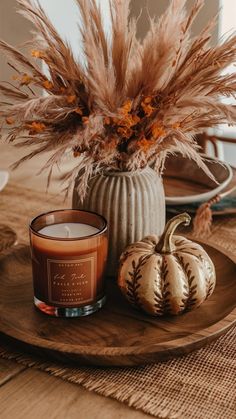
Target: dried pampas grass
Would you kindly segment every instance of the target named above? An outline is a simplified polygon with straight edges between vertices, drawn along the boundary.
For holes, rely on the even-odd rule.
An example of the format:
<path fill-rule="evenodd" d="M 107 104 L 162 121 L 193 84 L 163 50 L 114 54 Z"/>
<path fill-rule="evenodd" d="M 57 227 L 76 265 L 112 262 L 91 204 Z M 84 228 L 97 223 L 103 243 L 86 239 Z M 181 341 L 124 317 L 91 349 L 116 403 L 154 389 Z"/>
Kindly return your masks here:
<path fill-rule="evenodd" d="M 205 1 L 197 0 L 189 14 L 185 8 L 185 0 L 172 0 L 164 14 L 158 19 L 150 19 L 150 28 L 142 43 L 136 36 L 137 22 L 129 17 L 129 0 L 110 0 L 112 31 L 109 37 L 104 31 L 101 12 L 95 0 L 76 0 L 82 18 L 81 29 L 85 65 L 75 59 L 69 45 L 63 41 L 39 4 L 29 0 L 17 0 L 22 14 L 34 24 L 36 35 L 30 44 L 32 59 L 28 58 L 4 41 L 0 41 L 0 48 L 7 56 L 15 75 L 14 83 L 0 83 L 0 91 L 3 97 L 0 110 L 1 119 L 6 121 L 8 128 L 8 139 L 19 146 L 35 146 L 34 150 L 18 163 L 47 151 L 52 151 L 53 155 L 45 166 L 49 171 L 49 179 L 54 165 L 59 165 L 65 155 L 70 151 L 79 164 L 67 176 L 67 181 L 73 181 L 79 170 L 81 174 L 80 192 L 84 196 L 89 176 L 103 168 L 115 170 L 136 170 L 152 163 L 160 172 L 167 154 L 176 152 L 193 159 L 211 176 L 199 154 L 194 135 L 209 127 L 224 123 L 235 124 L 236 107 L 222 103 L 222 96 L 235 97 L 236 87 L 236 74 L 226 74 L 222 72 L 236 59 L 236 36 L 232 35 L 223 44 L 212 47 L 209 43 L 215 19 L 195 38 L 191 38 L 191 25 Z M 48 68 L 49 77 L 42 72 L 39 61 L 43 61 Z M 44 89 L 48 94 L 43 96 L 34 92 L 34 86 Z"/>

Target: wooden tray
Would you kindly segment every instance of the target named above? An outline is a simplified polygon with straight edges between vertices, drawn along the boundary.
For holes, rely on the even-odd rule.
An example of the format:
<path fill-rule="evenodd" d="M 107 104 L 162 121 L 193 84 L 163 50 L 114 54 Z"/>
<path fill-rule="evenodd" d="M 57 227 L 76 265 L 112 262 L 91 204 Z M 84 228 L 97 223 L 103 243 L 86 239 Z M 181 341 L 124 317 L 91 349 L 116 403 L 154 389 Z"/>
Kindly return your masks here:
<path fill-rule="evenodd" d="M 227 331 L 236 321 L 236 268 L 235 261 L 218 250 L 204 244 L 215 264 L 217 275 L 217 285 L 215 291 L 209 300 L 196 310 L 182 315 L 178 317 L 156 318 L 149 317 L 131 308 L 121 295 L 113 281 L 109 282 L 107 291 L 108 301 L 104 308 L 95 314 L 88 317 L 72 319 L 51 318 L 34 309 L 32 302 L 32 296 L 31 261 L 28 247 L 17 247 L 0 258 L 0 332 L 22 350 L 29 352 L 33 351 L 42 356 L 48 356 L 61 361 L 73 361 L 83 365 L 87 364 L 109 366 L 128 366 L 148 363 L 165 360 L 174 356 L 184 355 L 195 349 L 202 347 Z"/>

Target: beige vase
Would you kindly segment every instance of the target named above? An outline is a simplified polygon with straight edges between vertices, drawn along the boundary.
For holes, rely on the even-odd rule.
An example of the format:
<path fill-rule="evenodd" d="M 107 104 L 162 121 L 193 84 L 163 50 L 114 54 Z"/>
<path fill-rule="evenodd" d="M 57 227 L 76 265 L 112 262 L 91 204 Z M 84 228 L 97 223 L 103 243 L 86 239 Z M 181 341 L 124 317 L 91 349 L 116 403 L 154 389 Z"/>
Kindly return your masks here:
<path fill-rule="evenodd" d="M 154 170 L 149 167 L 142 170 L 134 172 L 111 172 L 93 177 L 90 181 L 88 191 L 85 200 L 81 202 L 77 187 L 78 183 L 78 179 L 76 180 L 73 194 L 73 208 L 87 210 L 96 212 L 104 216 L 108 220 L 109 242 L 108 267 L 108 275 L 112 276 L 116 274 L 120 255 L 127 245 L 141 239 L 147 235 L 154 234 L 160 235 L 163 232 L 165 224 L 165 200 L 162 180 Z"/>

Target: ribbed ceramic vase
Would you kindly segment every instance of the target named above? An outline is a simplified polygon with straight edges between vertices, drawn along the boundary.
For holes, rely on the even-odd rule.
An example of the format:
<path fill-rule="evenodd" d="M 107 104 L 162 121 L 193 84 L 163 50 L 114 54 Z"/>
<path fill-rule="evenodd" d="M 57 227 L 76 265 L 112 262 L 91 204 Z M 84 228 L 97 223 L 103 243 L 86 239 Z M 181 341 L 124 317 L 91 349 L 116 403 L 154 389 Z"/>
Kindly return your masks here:
<path fill-rule="evenodd" d="M 90 180 L 87 194 L 84 201 L 81 202 L 78 190 L 78 179 L 76 180 L 73 195 L 73 208 L 89 210 L 96 212 L 104 216 L 108 222 L 109 242 L 108 265 L 108 275 L 113 276 L 116 274 L 119 262 L 119 257 L 127 245 L 151 234 L 162 234 L 165 224 L 165 200 L 162 180 L 154 170 L 149 167 L 142 170 L 134 172 L 108 172 L 104 174 L 95 176 Z"/>

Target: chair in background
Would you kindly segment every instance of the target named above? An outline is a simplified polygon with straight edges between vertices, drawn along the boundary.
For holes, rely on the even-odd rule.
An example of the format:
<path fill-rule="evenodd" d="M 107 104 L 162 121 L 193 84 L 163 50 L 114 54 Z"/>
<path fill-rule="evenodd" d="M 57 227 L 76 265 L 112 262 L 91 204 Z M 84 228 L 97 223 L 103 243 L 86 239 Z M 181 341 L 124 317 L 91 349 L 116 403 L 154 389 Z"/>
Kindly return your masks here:
<path fill-rule="evenodd" d="M 235 144 L 236 146 L 236 135 L 235 133 L 235 138 L 229 136 L 229 137 L 218 135 L 212 135 L 205 132 L 203 133 L 198 135 L 197 137 L 197 141 L 198 143 L 201 147 L 202 151 L 204 154 L 208 154 L 209 148 L 209 143 L 211 146 L 211 148 L 213 152 L 213 156 L 220 159 L 220 160 L 224 160 L 224 152 L 223 145 L 226 144 Z"/>

